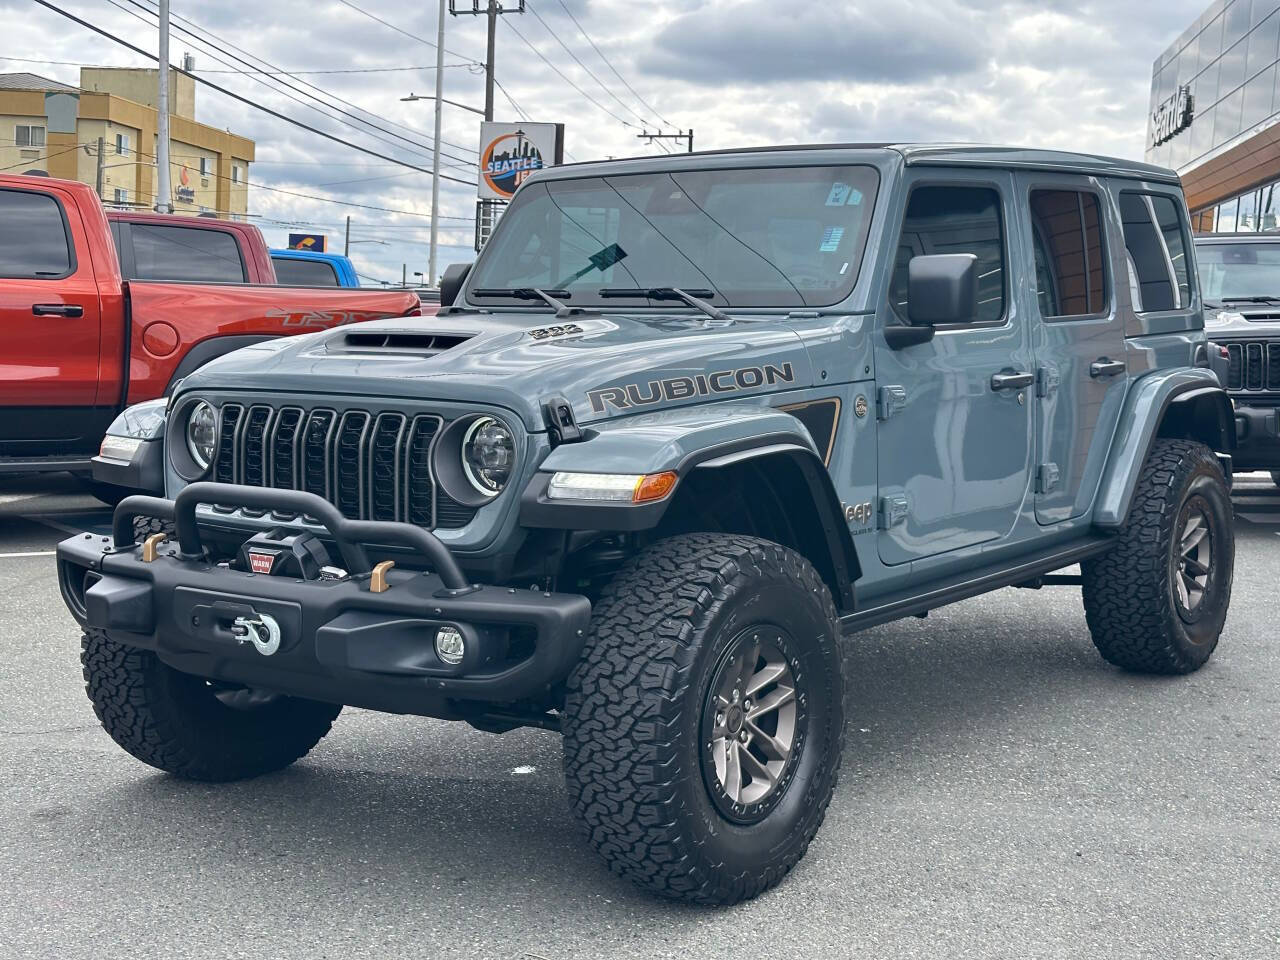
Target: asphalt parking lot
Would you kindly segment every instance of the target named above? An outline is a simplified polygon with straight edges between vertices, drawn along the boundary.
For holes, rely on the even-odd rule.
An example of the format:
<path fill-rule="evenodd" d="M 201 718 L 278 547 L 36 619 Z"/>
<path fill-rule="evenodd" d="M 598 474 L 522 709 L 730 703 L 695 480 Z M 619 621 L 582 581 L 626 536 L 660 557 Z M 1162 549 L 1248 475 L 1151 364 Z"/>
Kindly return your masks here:
<path fill-rule="evenodd" d="M 1107 666 L 1091 648 L 1076 588 L 1007 590 L 859 635 L 852 656 L 857 697 L 841 785 L 810 854 L 780 888 L 743 907 L 710 911 L 657 902 L 611 876 L 576 833 L 565 804 L 556 736 L 527 730 L 494 737 L 447 723 L 348 710 L 313 754 L 287 771 L 250 782 L 217 787 L 185 783 L 160 774 L 122 753 L 99 728 L 81 688 L 78 632 L 57 595 L 51 550 L 67 532 L 105 528 L 109 513 L 66 480 L 0 479 L 0 876 L 0 957 L 123 957 L 482 957 L 505 958 L 704 957 L 1280 957 L 1280 659 L 1276 647 L 1280 495 L 1268 482 L 1242 478 L 1237 487 L 1237 566 L 1232 609 L 1218 654 L 1200 674 L 1180 679 L 1135 678 Z"/>

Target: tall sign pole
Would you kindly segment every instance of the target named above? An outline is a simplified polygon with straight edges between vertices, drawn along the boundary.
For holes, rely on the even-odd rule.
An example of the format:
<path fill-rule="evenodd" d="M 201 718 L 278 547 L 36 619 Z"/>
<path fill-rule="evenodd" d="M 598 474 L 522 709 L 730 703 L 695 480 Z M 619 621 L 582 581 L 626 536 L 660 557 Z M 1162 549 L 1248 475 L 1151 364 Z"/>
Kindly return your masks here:
<path fill-rule="evenodd" d="M 157 175 L 157 192 L 154 209 L 158 212 L 171 213 L 173 209 L 170 177 L 169 82 L 170 75 L 169 64 L 169 0 L 158 0 L 159 31 L 157 113 L 157 144 L 156 153 Z"/>
<path fill-rule="evenodd" d="M 495 57 L 496 49 L 496 40 L 497 18 L 501 10 L 499 0 L 488 0 L 487 13 L 487 48 L 485 64 L 486 82 L 485 88 L 484 119 L 491 122 L 494 118 Z"/>
<path fill-rule="evenodd" d="M 448 0 L 440 0 L 438 27 L 434 124 L 434 141 L 430 241 L 428 273 L 428 286 L 435 287 L 437 272 L 439 227 L 438 229 L 441 152 L 445 37 L 445 26 L 448 9 Z"/>

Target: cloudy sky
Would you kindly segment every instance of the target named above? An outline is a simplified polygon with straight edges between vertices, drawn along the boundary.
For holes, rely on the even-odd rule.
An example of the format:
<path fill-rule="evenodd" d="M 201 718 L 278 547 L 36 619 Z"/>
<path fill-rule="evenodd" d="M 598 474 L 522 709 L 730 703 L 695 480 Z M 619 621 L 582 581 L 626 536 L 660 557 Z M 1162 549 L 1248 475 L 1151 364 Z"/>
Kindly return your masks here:
<path fill-rule="evenodd" d="M 1077 3 L 1054 0 L 840 0 L 528 0 L 526 14 L 504 16 L 498 35 L 498 75 L 497 120 L 531 119 L 566 123 L 566 149 L 576 161 L 658 152 L 635 137 L 641 128 L 694 128 L 699 150 L 774 143 L 873 140 L 954 140 L 1019 143 L 1142 157 L 1152 60 L 1207 6 L 1207 0 Z M 191 51 L 199 74 L 274 109 L 402 161 L 429 168 L 433 104 L 400 102 L 408 92 L 433 93 L 435 52 L 426 42 L 436 37 L 435 0 L 406 3 L 389 0 L 173 0 L 172 59 Z M 272 245 L 283 245 L 291 222 L 340 238 L 344 217 L 352 215 L 354 240 L 351 254 L 363 276 L 398 281 L 402 269 L 427 271 L 430 177 L 340 146 L 204 88 L 197 92 L 197 118 L 257 140 L 257 162 L 251 170 L 250 206 Z M 143 67 L 143 59 L 27 0 L 0 0 L 11 58 L 0 58 L 0 72 L 30 71 L 75 84 L 79 62 Z M 482 106 L 483 18 L 452 17 L 447 22 L 445 97 Z M 53 0 L 58 5 L 149 51 L 156 48 L 154 0 Z M 442 183 L 440 265 L 471 258 L 475 187 Z M 446 173 L 474 183 L 479 117 L 445 107 Z M 273 77 L 226 72 L 245 65 L 201 42 L 296 73 L 295 91 L 280 92 Z M 341 109 L 373 120 L 376 130 L 317 104 L 318 88 Z M 272 192 L 268 187 L 345 201 L 348 205 Z"/>

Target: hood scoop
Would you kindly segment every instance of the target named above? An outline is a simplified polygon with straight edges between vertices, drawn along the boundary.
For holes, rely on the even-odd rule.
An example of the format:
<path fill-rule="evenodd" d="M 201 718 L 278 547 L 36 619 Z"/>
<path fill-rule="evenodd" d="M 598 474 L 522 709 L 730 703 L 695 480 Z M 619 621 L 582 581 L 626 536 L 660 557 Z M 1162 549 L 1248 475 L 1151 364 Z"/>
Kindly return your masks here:
<path fill-rule="evenodd" d="M 346 352 L 385 354 L 389 353 L 406 354 L 418 356 L 438 354 L 457 347 L 472 338 L 473 334 L 428 333 L 407 331 L 346 331 L 340 341 Z"/>

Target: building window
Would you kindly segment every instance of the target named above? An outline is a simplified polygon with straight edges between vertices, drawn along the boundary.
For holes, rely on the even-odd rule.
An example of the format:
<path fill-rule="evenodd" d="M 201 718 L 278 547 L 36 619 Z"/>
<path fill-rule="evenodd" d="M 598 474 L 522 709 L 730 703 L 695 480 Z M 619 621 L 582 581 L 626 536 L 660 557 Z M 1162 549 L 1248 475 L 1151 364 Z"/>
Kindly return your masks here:
<path fill-rule="evenodd" d="M 29 125 L 16 125 L 15 130 L 15 142 L 18 147 L 44 147 L 46 143 L 46 130 L 45 126 Z"/>
<path fill-rule="evenodd" d="M 231 182 L 238 185 L 242 180 L 242 176 L 241 167 L 232 164 L 231 173 Z"/>
<path fill-rule="evenodd" d="M 116 188 L 114 190 L 114 203 L 121 206 L 128 206 L 128 189 Z"/>
<path fill-rule="evenodd" d="M 130 151 L 130 140 L 129 135 L 117 133 L 115 139 L 115 153 L 120 156 L 128 156 Z"/>
<path fill-rule="evenodd" d="M 202 177 L 209 177 L 211 170 L 211 162 L 209 158 L 203 156 L 199 158 L 199 172 Z"/>

